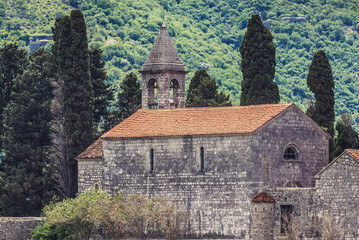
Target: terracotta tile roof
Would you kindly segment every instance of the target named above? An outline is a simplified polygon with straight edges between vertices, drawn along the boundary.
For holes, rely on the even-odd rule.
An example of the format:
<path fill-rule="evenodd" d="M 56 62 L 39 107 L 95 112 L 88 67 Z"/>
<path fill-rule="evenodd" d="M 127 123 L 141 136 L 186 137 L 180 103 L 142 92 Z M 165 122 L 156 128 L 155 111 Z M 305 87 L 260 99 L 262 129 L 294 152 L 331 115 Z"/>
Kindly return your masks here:
<path fill-rule="evenodd" d="M 257 105 L 233 107 L 218 107 L 196 108 L 159 109 L 141 109 L 106 133 L 100 138 L 126 138 L 149 137 L 175 136 L 198 135 L 242 134 L 252 133 L 279 114 L 294 104 L 290 104 L 275 104 Z"/>
<path fill-rule="evenodd" d="M 355 159 L 359 161 L 359 149 L 345 149 L 346 153 L 347 152 L 355 158 Z"/>
<path fill-rule="evenodd" d="M 89 159 L 101 159 L 102 157 L 102 140 L 103 139 L 99 138 L 85 150 L 81 153 L 75 158 L 76 160 Z"/>
<path fill-rule="evenodd" d="M 272 196 L 265 192 L 261 192 L 259 193 L 252 198 L 252 202 L 275 202 L 275 200 Z"/>

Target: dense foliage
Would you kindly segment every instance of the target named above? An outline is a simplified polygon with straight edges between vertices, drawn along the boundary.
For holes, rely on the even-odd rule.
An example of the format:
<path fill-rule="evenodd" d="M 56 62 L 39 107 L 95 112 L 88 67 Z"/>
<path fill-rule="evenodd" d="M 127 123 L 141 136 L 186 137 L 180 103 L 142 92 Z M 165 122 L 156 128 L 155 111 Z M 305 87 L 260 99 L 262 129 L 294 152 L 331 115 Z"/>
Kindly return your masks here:
<path fill-rule="evenodd" d="M 336 125 L 336 129 L 338 133 L 338 134 L 335 139 L 335 148 L 334 155 L 335 157 L 339 155 L 346 149 L 358 149 L 359 147 L 359 137 L 357 132 L 353 130 L 352 126 L 353 122 L 351 116 L 347 113 L 343 113 L 340 120 Z"/>
<path fill-rule="evenodd" d="M 312 118 L 320 126 L 328 133 L 333 137 L 334 135 L 334 122 L 335 118 L 334 107 L 334 82 L 332 73 L 332 69 L 328 59 L 324 51 L 319 51 L 314 54 L 312 62 L 309 68 L 307 79 L 307 83 L 310 90 L 314 93 L 315 101 L 314 107 L 314 111 L 311 110 L 309 111 Z"/>
<path fill-rule="evenodd" d="M 272 82 L 275 74 L 275 46 L 273 42 L 273 38 L 270 30 L 263 25 L 260 15 L 252 15 L 248 23 L 247 30 L 245 34 L 240 47 L 239 50 L 242 57 L 241 66 L 241 70 L 243 74 L 243 80 L 241 84 L 242 90 L 240 100 L 241 105 L 248 105 L 265 104 L 278 103 L 280 99 L 277 83 Z"/>
<path fill-rule="evenodd" d="M 48 156 L 48 151 L 50 143 L 50 126 L 51 120 L 50 103 L 52 98 L 51 83 L 53 75 L 52 55 L 46 51 L 40 49 L 31 54 L 29 60 L 29 67 L 23 74 L 18 76 L 13 82 L 13 90 L 11 94 L 11 99 L 4 111 L 4 133 L 2 137 L 3 141 L 3 150 L 5 154 L 1 167 L 0 176 L 0 206 L 2 206 L 2 214 L 8 216 L 24 216 L 39 213 L 43 205 L 43 201 L 47 200 L 46 189 L 50 188 L 46 186 L 49 182 L 46 172 L 49 159 Z"/>
<path fill-rule="evenodd" d="M 98 85 L 100 81 L 105 78 L 101 74 L 101 65 L 100 60 L 101 52 L 95 53 L 100 56 L 96 56 L 93 52 L 93 63 L 92 70 L 95 74 L 93 79 L 91 78 L 90 55 L 88 47 L 85 20 L 81 10 L 72 10 L 70 16 L 63 16 L 57 19 L 53 31 L 54 44 L 52 50 L 57 65 L 57 76 L 63 83 L 63 105 L 64 125 L 66 136 L 66 160 L 69 164 L 70 172 L 70 186 L 74 186 L 70 192 L 70 196 L 75 196 L 77 183 L 77 161 L 73 159 L 91 144 L 94 139 L 93 123 L 94 103 L 94 93 L 92 84 L 92 80 Z M 101 93 L 97 92 L 98 99 L 102 97 Z M 95 115 L 100 119 L 102 117 Z"/>
<path fill-rule="evenodd" d="M 230 98 L 229 94 L 227 95 L 221 91 L 218 91 L 218 86 L 215 79 L 211 78 L 208 73 L 204 69 L 196 71 L 194 76 L 191 80 L 189 87 L 189 91 L 186 100 L 186 107 L 209 107 L 230 106 L 232 105 L 229 99 Z"/>
<path fill-rule="evenodd" d="M 89 51 L 90 59 L 91 83 L 93 88 L 94 94 L 93 122 L 94 126 L 94 130 L 96 131 L 96 135 L 101 135 L 105 131 L 110 130 L 105 127 L 109 125 L 110 118 L 110 112 L 109 108 L 111 105 L 114 98 L 114 91 L 110 84 L 106 83 L 107 75 L 105 69 L 104 70 L 105 63 L 102 58 L 103 51 L 97 46 L 91 46 Z"/>
<path fill-rule="evenodd" d="M 357 29 L 359 25 L 359 2 L 355 0 L 322 1 L 318 0 L 297 0 L 285 1 L 281 0 L 243 1 L 185 0 L 113 0 L 109 1 L 89 0 L 70 0 L 74 5 L 82 9 L 85 15 L 91 44 L 97 44 L 103 47 L 105 61 L 110 83 L 118 89 L 121 81 L 128 72 L 139 70 L 143 64 L 157 34 L 162 20 L 162 5 L 165 10 L 165 17 L 169 32 L 188 70 L 187 78 L 188 82 L 193 76 L 195 71 L 202 68 L 207 70 L 211 76 L 215 78 L 221 90 L 231 94 L 231 100 L 235 105 L 239 105 L 241 75 L 240 66 L 241 57 L 238 50 L 245 32 L 249 17 L 254 13 L 260 12 L 272 32 L 276 49 L 276 74 L 274 80 L 278 85 L 282 101 L 291 100 L 304 110 L 307 104 L 308 89 L 306 83 L 306 77 L 314 52 L 320 49 L 324 49 L 333 68 L 333 75 L 336 87 L 335 92 L 336 105 L 335 110 L 338 117 L 345 110 L 352 114 L 355 126 L 359 124 L 359 114 L 357 110 L 359 89 L 355 82 L 358 78 L 359 66 L 359 35 Z M 37 34 L 51 34 L 51 25 L 55 17 L 69 12 L 70 6 L 65 4 L 67 1 L 56 0 L 0 1 L 5 7 L 5 12 L 0 13 L 2 20 L 0 35 L 2 39 L 19 39 L 21 45 L 27 44 L 27 40 Z M 289 22 L 289 19 L 304 19 L 303 23 Z"/>
<path fill-rule="evenodd" d="M 132 73 L 127 74 L 123 80 L 120 85 L 120 91 L 118 94 L 118 99 L 115 106 L 115 109 L 112 114 L 112 127 L 127 118 L 134 113 L 141 107 L 142 101 L 142 91 L 140 87 L 140 83 L 137 78 L 137 75 L 131 72 Z"/>
<path fill-rule="evenodd" d="M 147 198 L 141 195 L 133 195 L 129 196 L 119 195 L 113 196 L 101 190 L 92 189 L 82 194 L 73 199 L 66 199 L 60 202 L 54 202 L 46 206 L 43 210 L 43 215 L 45 218 L 45 225 L 41 224 L 33 233 L 33 240 L 41 234 L 48 234 L 48 227 L 55 226 L 59 229 L 64 229 L 68 230 L 68 234 L 72 235 L 74 239 L 89 239 L 91 233 L 95 227 L 101 230 L 99 231 L 105 239 L 115 239 L 126 238 L 145 239 L 150 236 L 162 236 L 168 239 L 176 239 L 184 233 L 185 223 L 188 215 L 175 204 L 164 199 L 158 198 Z"/>

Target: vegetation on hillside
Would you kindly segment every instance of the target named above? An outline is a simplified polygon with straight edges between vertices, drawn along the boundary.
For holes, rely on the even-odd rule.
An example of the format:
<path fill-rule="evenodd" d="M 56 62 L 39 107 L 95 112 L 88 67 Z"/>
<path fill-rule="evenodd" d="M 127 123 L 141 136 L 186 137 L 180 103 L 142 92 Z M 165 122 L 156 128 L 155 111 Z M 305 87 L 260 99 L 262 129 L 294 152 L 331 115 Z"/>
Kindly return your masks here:
<path fill-rule="evenodd" d="M 160 27 L 164 8 L 165 17 L 169 32 L 188 70 L 187 80 L 192 78 L 196 70 L 205 69 L 217 82 L 221 89 L 231 94 L 231 99 L 234 104 L 239 104 L 242 75 L 240 71 L 241 58 L 238 50 L 246 29 L 248 18 L 254 13 L 261 12 L 262 18 L 270 27 L 276 47 L 276 70 L 275 81 L 278 85 L 282 101 L 290 100 L 305 110 L 309 91 L 306 85 L 306 78 L 313 53 L 322 48 L 326 53 L 332 66 L 335 83 L 336 114 L 337 119 L 343 111 L 347 111 L 352 115 L 357 128 L 359 121 L 359 113 L 357 112 L 359 88 L 356 83 L 359 70 L 359 35 L 357 31 L 359 27 L 359 2 L 355 0 L 322 1 L 318 0 L 293 0 L 289 1 L 279 0 L 244 1 L 186 0 L 73 0 L 69 1 L 31 0 L 10 0 L 6 3 L 6 13 L 3 17 L 0 34 L 3 39 L 19 39 L 24 46 L 24 40 L 35 33 L 51 34 L 50 28 L 54 18 L 68 11 L 71 3 L 84 11 L 87 23 L 90 43 L 102 46 L 110 83 L 118 89 L 121 81 L 127 73 L 133 71 L 137 74 L 145 60 Z M 290 21 L 302 21 L 300 23 Z"/>

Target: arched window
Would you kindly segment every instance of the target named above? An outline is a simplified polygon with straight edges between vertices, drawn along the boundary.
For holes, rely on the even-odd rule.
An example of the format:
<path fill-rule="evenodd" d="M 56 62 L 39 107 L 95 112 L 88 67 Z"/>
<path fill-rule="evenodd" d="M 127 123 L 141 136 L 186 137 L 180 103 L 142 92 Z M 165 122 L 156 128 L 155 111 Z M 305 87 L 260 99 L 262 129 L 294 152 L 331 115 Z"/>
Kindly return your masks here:
<path fill-rule="evenodd" d="M 170 102 L 171 100 L 170 105 L 171 107 L 176 108 L 178 107 L 178 93 L 179 85 L 177 80 L 176 79 L 172 79 L 174 80 L 171 80 L 170 85 Z"/>
<path fill-rule="evenodd" d="M 284 159 L 289 160 L 296 160 L 298 159 L 298 155 L 297 150 L 293 147 L 287 147 L 284 152 L 283 157 Z"/>
<path fill-rule="evenodd" d="M 150 108 L 157 108 L 157 81 L 154 79 L 150 79 L 148 82 L 148 103 Z"/>
<path fill-rule="evenodd" d="M 94 185 L 95 191 L 96 193 L 99 189 L 99 185 L 97 184 Z"/>
<path fill-rule="evenodd" d="M 150 152 L 150 173 L 153 173 L 154 169 L 154 149 L 151 149 Z"/>
<path fill-rule="evenodd" d="M 204 170 L 204 149 L 202 146 L 200 149 L 200 171 L 203 172 Z"/>

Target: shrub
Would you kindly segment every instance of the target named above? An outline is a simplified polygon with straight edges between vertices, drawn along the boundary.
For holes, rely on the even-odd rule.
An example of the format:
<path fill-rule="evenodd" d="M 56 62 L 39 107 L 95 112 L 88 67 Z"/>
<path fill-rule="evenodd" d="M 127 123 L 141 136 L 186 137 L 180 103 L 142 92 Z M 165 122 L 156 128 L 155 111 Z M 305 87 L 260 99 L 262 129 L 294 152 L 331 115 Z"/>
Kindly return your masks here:
<path fill-rule="evenodd" d="M 31 240 L 63 240 L 72 239 L 72 237 L 69 231 L 68 227 L 61 225 L 49 224 L 45 223 L 41 223 L 37 225 L 37 226 L 32 232 L 32 236 Z"/>

